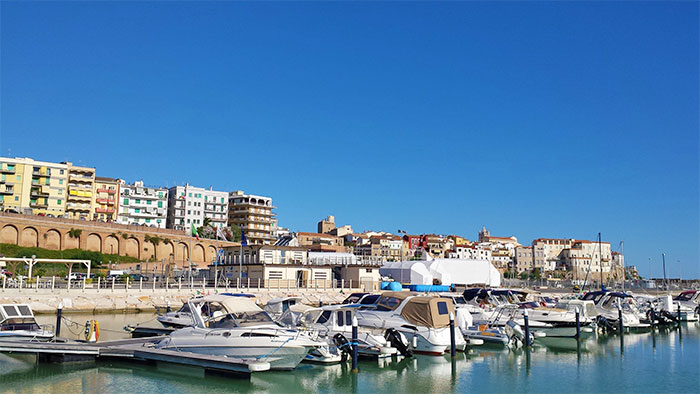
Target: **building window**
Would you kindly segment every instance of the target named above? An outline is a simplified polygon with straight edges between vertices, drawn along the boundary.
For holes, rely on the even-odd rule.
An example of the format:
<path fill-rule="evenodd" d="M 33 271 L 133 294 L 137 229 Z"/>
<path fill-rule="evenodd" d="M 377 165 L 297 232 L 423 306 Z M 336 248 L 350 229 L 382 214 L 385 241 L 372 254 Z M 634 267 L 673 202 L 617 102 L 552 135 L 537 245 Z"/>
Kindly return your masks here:
<path fill-rule="evenodd" d="M 159 201 L 158 204 L 158 208 L 162 208 L 163 206 L 162 204 L 164 203 L 161 201 Z"/>
<path fill-rule="evenodd" d="M 124 205 L 128 205 L 129 203 L 129 199 L 127 198 L 125 198 L 123 202 Z"/>
<path fill-rule="evenodd" d="M 140 213 L 140 209 L 139 208 L 135 208 L 134 212 L 136 213 Z"/>
<path fill-rule="evenodd" d="M 21 181 L 21 175 L 17 175 L 16 178 L 17 181 Z"/>
<path fill-rule="evenodd" d="M 140 204 L 140 199 L 136 199 L 135 202 L 136 204 Z"/>
<path fill-rule="evenodd" d="M 147 222 L 145 223 L 150 223 L 150 219 L 148 218 L 144 220 Z"/>
<path fill-rule="evenodd" d="M 63 183 L 63 179 L 59 179 L 59 184 L 62 185 Z"/>
<path fill-rule="evenodd" d="M 192 197 L 193 196 L 192 193 L 189 193 L 189 197 Z"/>
<path fill-rule="evenodd" d="M 147 205 L 151 205 L 151 200 L 148 200 L 146 201 Z"/>
<path fill-rule="evenodd" d="M 62 204 L 62 200 L 60 199 L 57 200 L 57 205 L 61 205 Z"/>

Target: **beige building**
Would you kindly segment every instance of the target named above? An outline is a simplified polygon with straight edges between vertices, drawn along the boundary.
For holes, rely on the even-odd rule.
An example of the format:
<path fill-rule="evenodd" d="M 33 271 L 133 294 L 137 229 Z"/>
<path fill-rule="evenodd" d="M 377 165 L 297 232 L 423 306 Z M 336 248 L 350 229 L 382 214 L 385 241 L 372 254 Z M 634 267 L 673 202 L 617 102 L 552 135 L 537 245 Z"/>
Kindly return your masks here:
<path fill-rule="evenodd" d="M 519 246 L 515 248 L 514 264 L 514 268 L 517 273 L 532 271 L 534 268 L 532 253 L 532 246 Z"/>
<path fill-rule="evenodd" d="M 66 192 L 68 185 L 68 168 L 66 164 L 37 161 L 30 158 L 4 158 L 0 159 L 0 209 L 14 211 L 27 214 L 58 216 L 64 216 L 66 207 Z"/>
<path fill-rule="evenodd" d="M 276 225 L 274 221 L 275 214 L 271 211 L 275 208 L 272 204 L 272 199 L 268 197 L 246 194 L 242 191 L 234 191 L 229 193 L 228 202 L 228 225 L 232 227 L 240 227 L 246 236 L 248 244 L 253 245 L 266 245 L 273 244 L 276 238 L 272 235 Z"/>
<path fill-rule="evenodd" d="M 298 232 L 296 235 L 299 246 L 309 250 L 322 251 L 328 251 L 345 252 L 344 239 L 343 237 L 339 237 L 328 234 L 318 233 Z"/>
<path fill-rule="evenodd" d="M 562 250 L 562 262 L 568 271 L 572 272 L 572 279 L 577 280 L 584 280 L 588 274 L 588 281 L 600 283 L 602 278 L 603 282 L 613 279 L 612 260 L 610 242 L 604 242 L 601 243 L 583 240 L 575 240 L 570 248 Z"/>
<path fill-rule="evenodd" d="M 72 219 L 77 219 L 92 220 L 94 213 L 94 199 L 93 195 L 95 175 L 95 169 L 90 167 L 75 166 L 70 162 L 65 162 L 68 170 L 68 187 L 67 192 L 66 217 Z"/>
<path fill-rule="evenodd" d="M 334 216 L 330 215 L 328 217 L 318 222 L 318 233 L 325 234 L 332 232 L 330 231 L 336 228 L 335 225 L 335 220 Z"/>
<path fill-rule="evenodd" d="M 119 202 L 118 199 L 120 194 L 119 189 L 120 183 L 118 179 L 105 177 L 96 176 L 95 178 L 93 194 L 94 220 L 109 222 L 113 222 L 117 220 Z"/>

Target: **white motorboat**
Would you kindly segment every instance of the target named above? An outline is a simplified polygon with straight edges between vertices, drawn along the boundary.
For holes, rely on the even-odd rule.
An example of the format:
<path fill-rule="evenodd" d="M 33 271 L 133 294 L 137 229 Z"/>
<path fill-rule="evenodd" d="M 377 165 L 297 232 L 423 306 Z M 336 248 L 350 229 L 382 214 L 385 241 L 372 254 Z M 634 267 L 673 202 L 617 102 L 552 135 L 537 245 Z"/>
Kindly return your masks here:
<path fill-rule="evenodd" d="M 164 327 L 179 328 L 188 327 L 195 324 L 188 302 L 185 302 L 179 310 L 175 311 L 167 312 L 164 314 L 157 317 L 157 319 Z M 251 294 L 237 293 L 222 293 L 221 296 L 253 298 L 255 297 Z"/>
<path fill-rule="evenodd" d="M 301 314 L 298 320 L 299 327 L 315 332 L 318 339 L 323 339 L 330 345 L 349 353 L 349 347 L 352 336 L 352 320 L 358 308 L 357 304 L 347 305 L 340 304 L 309 309 Z M 358 352 L 361 357 L 380 358 L 396 355 L 399 351 L 403 356 L 410 356 L 409 344 L 405 336 L 392 329 L 383 330 L 358 326 Z"/>
<path fill-rule="evenodd" d="M 612 292 L 605 290 L 586 293 L 581 299 L 595 302 L 599 317 L 605 319 L 598 322 L 598 326 L 616 328 L 619 323 L 619 308 L 622 312 L 623 326 L 628 330 L 646 330 L 651 327 L 649 323 L 645 323 L 646 317 L 639 309 L 635 298 L 631 295 L 627 293 L 617 292 Z"/>
<path fill-rule="evenodd" d="M 221 296 L 207 296 L 191 299 L 188 304 L 195 323 L 193 327 L 186 327 L 175 331 L 156 344 L 157 348 L 190 352 L 203 354 L 220 355 L 243 359 L 253 359 L 270 363 L 271 369 L 288 370 L 295 368 L 306 356 L 310 351 L 320 348 L 328 348 L 326 343 L 314 340 L 305 334 L 293 329 L 286 329 L 275 323 L 269 315 L 248 298 Z M 341 360 L 337 354 L 336 360 Z"/>
<path fill-rule="evenodd" d="M 438 297 L 418 295 L 408 292 L 385 292 L 379 298 L 375 308 L 355 311 L 360 326 L 384 330 L 392 328 L 403 334 L 411 343 L 414 352 L 436 355 L 440 355 L 449 349 L 451 344 L 449 322 L 449 315 L 455 312 L 453 303 L 448 300 Z M 467 344 L 462 336 L 456 334 L 456 346 L 458 350 L 464 351 Z"/>
<path fill-rule="evenodd" d="M 0 304 L 0 340 L 5 341 L 39 341 L 44 342 L 52 340 L 54 337 L 52 330 L 42 328 L 36 321 L 32 311 L 28 304 Z"/>

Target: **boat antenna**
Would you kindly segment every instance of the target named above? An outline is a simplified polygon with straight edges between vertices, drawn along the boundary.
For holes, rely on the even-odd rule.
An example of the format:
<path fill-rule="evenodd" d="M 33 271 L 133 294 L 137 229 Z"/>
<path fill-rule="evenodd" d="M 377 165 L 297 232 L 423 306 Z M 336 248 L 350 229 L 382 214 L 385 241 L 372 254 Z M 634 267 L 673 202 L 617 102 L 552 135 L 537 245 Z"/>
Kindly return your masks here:
<path fill-rule="evenodd" d="M 666 254 L 662 253 L 663 271 L 664 279 L 664 283 L 666 287 L 667 293 L 668 295 L 669 291 L 669 286 L 667 280 L 666 274 L 665 259 L 665 255 Z"/>
<path fill-rule="evenodd" d="M 622 262 L 622 291 L 624 294 L 625 289 L 626 273 L 624 259 L 624 241 L 620 241 L 620 254 Z"/>

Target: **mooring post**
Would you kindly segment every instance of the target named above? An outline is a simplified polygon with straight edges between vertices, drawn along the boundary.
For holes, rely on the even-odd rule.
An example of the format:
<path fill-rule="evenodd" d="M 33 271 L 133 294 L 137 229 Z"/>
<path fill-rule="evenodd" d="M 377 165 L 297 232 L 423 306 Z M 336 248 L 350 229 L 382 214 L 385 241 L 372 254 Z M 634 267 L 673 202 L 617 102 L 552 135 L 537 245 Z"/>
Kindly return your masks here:
<path fill-rule="evenodd" d="M 681 310 L 680 301 L 677 305 L 677 310 L 678 322 L 680 326 L 681 320 Z"/>
<path fill-rule="evenodd" d="M 99 292 L 101 285 L 101 278 L 100 276 L 96 277 L 98 278 L 97 288 L 97 292 Z M 53 286 L 52 284 L 52 288 L 53 290 Z"/>
<path fill-rule="evenodd" d="M 622 309 L 619 305 L 618 308 L 618 315 L 619 325 L 618 323 L 620 334 L 623 335 L 624 333 L 624 329 L 623 316 Z"/>
<path fill-rule="evenodd" d="M 166 277 L 165 288 L 166 293 L 168 291 L 169 283 L 169 277 Z"/>
<path fill-rule="evenodd" d="M 321 298 L 319 298 L 319 307 L 323 307 L 323 302 Z"/>
<path fill-rule="evenodd" d="M 128 276 L 127 275 L 125 282 L 125 292 L 128 292 L 129 286 L 129 281 L 130 277 Z"/>
<path fill-rule="evenodd" d="M 157 280 L 156 276 L 153 276 L 152 281 L 152 291 L 155 292 L 156 284 L 156 280 Z"/>
<path fill-rule="evenodd" d="M 171 303 L 169 299 L 166 304 L 166 312 L 171 312 Z"/>
<path fill-rule="evenodd" d="M 357 374 L 358 370 L 358 323 L 357 318 L 353 315 L 352 324 L 352 372 Z"/>
<path fill-rule="evenodd" d="M 139 292 L 142 292 L 143 278 L 144 277 L 140 277 L 139 280 Z"/>
<path fill-rule="evenodd" d="M 82 284 L 82 291 L 85 292 L 86 284 L 86 277 L 83 277 Z"/>
<path fill-rule="evenodd" d="M 179 277 L 178 280 L 178 291 L 181 290 L 181 281 L 182 277 Z"/>
<path fill-rule="evenodd" d="M 453 312 L 450 312 L 449 317 L 450 339 L 450 350 L 451 358 L 455 359 L 456 357 L 456 348 L 455 327 L 455 323 L 454 321 L 455 317 Z"/>
<path fill-rule="evenodd" d="M 581 334 L 580 327 L 580 309 L 577 305 L 575 312 L 576 326 L 576 338 L 577 340 L 580 339 L 580 332 Z"/>
<path fill-rule="evenodd" d="M 116 277 L 114 275 L 112 278 L 112 292 L 114 292 L 115 284 Z M 70 281 L 69 282 L 70 284 Z"/>
<path fill-rule="evenodd" d="M 529 318 L 527 309 L 526 308 L 523 312 L 524 321 L 525 329 L 525 344 L 528 348 L 531 344 L 530 339 Z"/>
<path fill-rule="evenodd" d="M 6 285 L 6 279 L 7 279 L 6 275 L 3 275 L 3 292 L 5 291 Z"/>
<path fill-rule="evenodd" d="M 52 291 L 52 293 L 55 288 L 55 276 L 52 276 L 52 283 L 51 287 Z M 4 279 L 3 281 L 3 288 L 4 286 Z"/>
<path fill-rule="evenodd" d="M 56 322 L 55 333 L 55 337 L 59 337 L 60 335 L 61 324 L 62 316 L 62 312 L 63 306 L 61 302 L 59 302 L 57 309 Z"/>
<path fill-rule="evenodd" d="M 652 330 L 656 329 L 655 328 L 655 309 L 652 303 L 652 306 L 650 310 L 651 312 L 651 316 L 650 320 Z"/>

